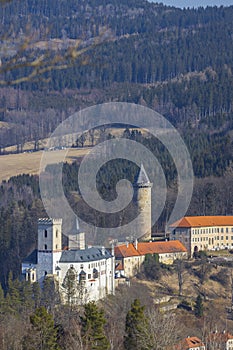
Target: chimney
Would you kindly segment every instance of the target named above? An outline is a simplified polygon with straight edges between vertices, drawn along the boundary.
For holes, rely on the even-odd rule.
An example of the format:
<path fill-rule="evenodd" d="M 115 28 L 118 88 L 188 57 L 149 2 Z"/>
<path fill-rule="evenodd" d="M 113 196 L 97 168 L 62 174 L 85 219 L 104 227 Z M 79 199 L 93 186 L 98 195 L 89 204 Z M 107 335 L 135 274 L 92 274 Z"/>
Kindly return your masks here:
<path fill-rule="evenodd" d="M 138 242 L 137 237 L 134 242 L 134 246 L 137 251 L 138 248 Z"/>

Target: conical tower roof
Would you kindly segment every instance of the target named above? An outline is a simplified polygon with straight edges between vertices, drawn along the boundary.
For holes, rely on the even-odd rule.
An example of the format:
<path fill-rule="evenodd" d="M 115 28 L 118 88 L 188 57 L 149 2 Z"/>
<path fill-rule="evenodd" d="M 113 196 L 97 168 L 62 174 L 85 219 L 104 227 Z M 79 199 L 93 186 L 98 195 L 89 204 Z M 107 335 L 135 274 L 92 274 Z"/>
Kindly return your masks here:
<path fill-rule="evenodd" d="M 68 233 L 69 234 L 78 234 L 80 231 L 78 219 L 79 218 L 75 217 L 72 219 L 71 227 Z"/>
<path fill-rule="evenodd" d="M 135 178 L 135 180 L 134 184 L 137 185 L 147 184 L 151 184 L 151 183 L 146 172 L 144 167 L 142 163 L 139 171 Z"/>

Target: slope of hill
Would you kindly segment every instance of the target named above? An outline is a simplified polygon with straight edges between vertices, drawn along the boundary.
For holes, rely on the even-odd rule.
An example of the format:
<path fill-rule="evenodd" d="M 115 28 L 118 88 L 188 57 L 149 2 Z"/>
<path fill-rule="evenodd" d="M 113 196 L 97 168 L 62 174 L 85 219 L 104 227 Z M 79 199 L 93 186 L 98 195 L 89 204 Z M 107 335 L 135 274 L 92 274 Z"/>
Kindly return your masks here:
<path fill-rule="evenodd" d="M 22 84 L 14 88 L 0 88 L 0 122 L 13 123 L 10 128 L 0 128 L 0 149 L 4 154 L 4 148 L 16 143 L 19 150 L 23 150 L 24 144 L 29 141 L 34 141 L 36 145 L 39 140 L 47 137 L 62 120 L 74 112 L 87 106 L 108 101 L 124 101 L 145 105 L 158 111 L 171 121 L 182 133 L 190 150 L 197 176 L 222 175 L 233 160 L 232 150 L 233 82 L 233 52 L 232 48 L 233 28 L 233 7 L 187 9 L 183 10 L 141 0 L 134 1 L 116 0 L 61 1 L 54 3 L 43 0 L 39 2 L 26 0 L 20 1 L 12 0 L 1 7 L 0 20 L 0 32 L 7 33 L 13 48 L 17 34 L 22 37 L 27 36 L 29 32 L 33 42 L 53 42 L 57 39 L 61 45 L 58 52 L 63 53 L 70 40 L 82 39 L 85 45 L 93 44 L 93 38 L 103 33 L 103 43 L 93 47 L 85 56 L 86 65 L 80 65 L 80 58 L 69 69 L 45 73 L 46 83 L 42 80 Z M 14 70 L 6 73 L 8 80 L 26 73 L 26 67 L 20 71 Z M 8 60 L 3 57 L 3 65 Z M 43 50 L 39 45 L 38 50 Z"/>

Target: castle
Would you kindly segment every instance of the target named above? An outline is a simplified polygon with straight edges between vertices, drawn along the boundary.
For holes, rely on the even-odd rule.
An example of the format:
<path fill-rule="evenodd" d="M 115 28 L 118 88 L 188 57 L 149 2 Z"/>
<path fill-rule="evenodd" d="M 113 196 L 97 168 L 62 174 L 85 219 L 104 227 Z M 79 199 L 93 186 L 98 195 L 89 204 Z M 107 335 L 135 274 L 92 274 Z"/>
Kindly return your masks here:
<path fill-rule="evenodd" d="M 95 247 L 87 248 L 85 245 L 85 237 L 84 233 L 80 233 L 78 229 L 69 236 L 69 247 L 62 250 L 62 219 L 45 219 L 38 219 L 38 244 L 37 249 L 32 252 L 22 263 L 22 273 L 25 280 L 33 282 L 38 281 L 42 286 L 45 277 L 53 277 L 57 284 L 61 298 L 64 303 L 69 302 L 80 304 L 90 301 L 95 301 L 103 298 L 108 294 L 114 294 L 115 290 L 114 278 L 115 262 L 113 249 L 112 252 L 103 247 Z M 69 277 L 71 281 L 67 284 Z M 71 283 L 73 291 L 71 294 Z"/>
<path fill-rule="evenodd" d="M 48 218 L 42 218 L 38 220 L 38 243 L 37 248 L 22 262 L 22 273 L 25 280 L 33 282 L 38 281 L 42 287 L 45 278 L 50 277 L 57 281 L 57 284 L 63 303 L 70 302 L 70 294 L 67 290 L 69 283 L 67 283 L 70 278 L 73 281 L 75 293 L 72 294 L 72 303 L 84 303 L 93 300 L 95 301 L 103 298 L 108 294 L 114 294 L 115 290 L 115 266 L 114 247 L 111 251 L 103 247 L 93 247 L 87 248 L 85 242 L 85 234 L 79 231 L 77 220 L 68 236 L 68 248 L 62 249 L 62 219 Z M 134 181 L 134 201 L 138 209 L 140 219 L 136 234 L 144 241 L 149 241 L 151 238 L 151 192 L 152 184 L 147 175 L 143 165 L 142 164 Z"/>

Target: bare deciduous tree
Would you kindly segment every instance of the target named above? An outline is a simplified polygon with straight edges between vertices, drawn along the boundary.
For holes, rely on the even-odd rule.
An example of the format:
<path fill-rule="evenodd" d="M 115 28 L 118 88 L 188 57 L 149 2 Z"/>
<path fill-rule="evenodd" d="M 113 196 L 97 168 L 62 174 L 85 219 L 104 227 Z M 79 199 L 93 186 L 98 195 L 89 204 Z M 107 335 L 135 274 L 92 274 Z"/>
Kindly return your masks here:
<path fill-rule="evenodd" d="M 175 314 L 171 312 L 165 313 L 160 312 L 159 308 L 153 308 L 148 310 L 146 315 L 147 317 L 147 323 L 144 328 L 143 334 L 139 337 L 139 349 L 150 350 L 163 350 L 169 346 L 177 342 L 179 336 L 182 332 L 181 327 L 177 327 L 177 322 Z"/>

